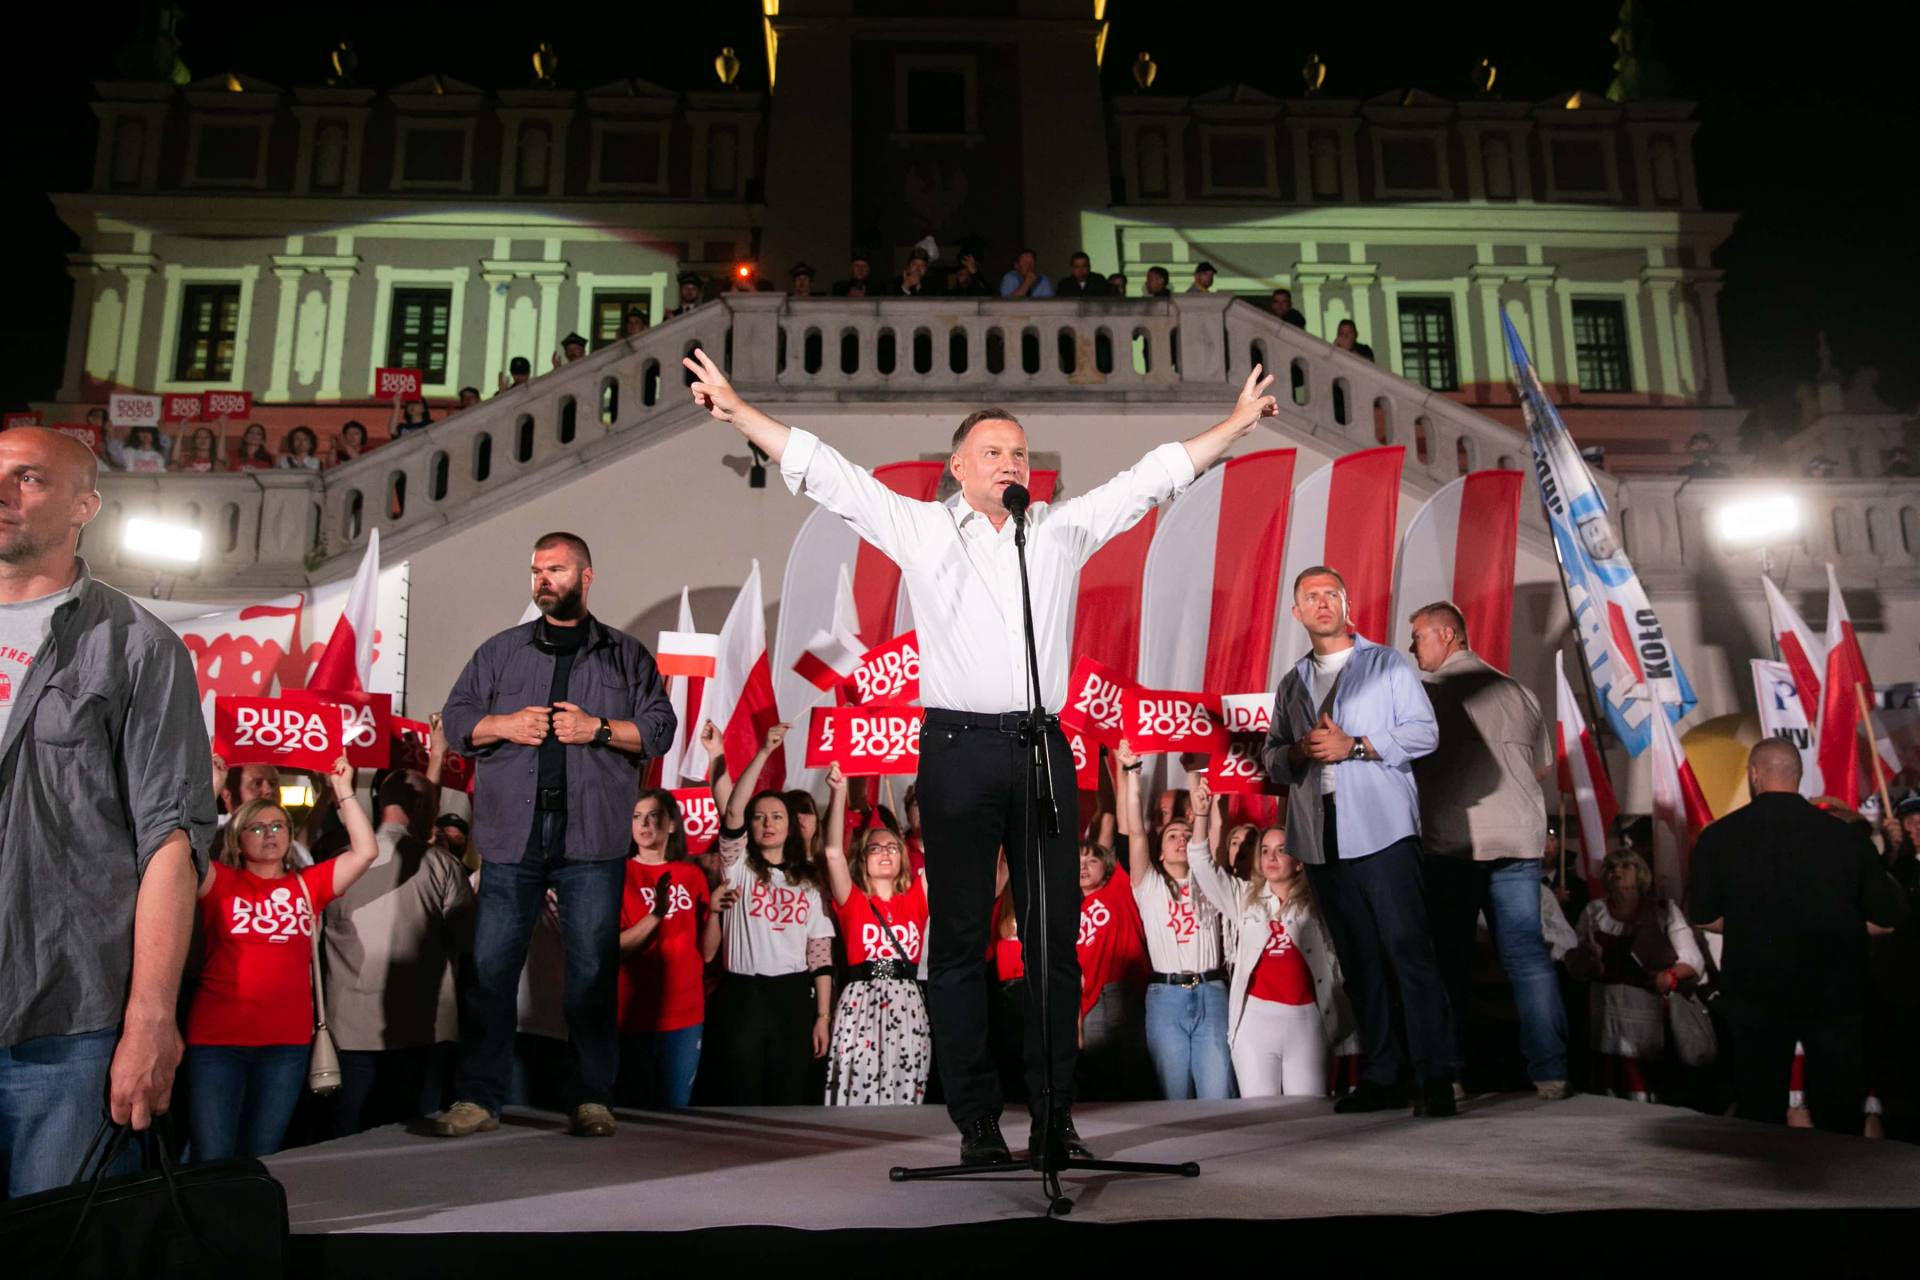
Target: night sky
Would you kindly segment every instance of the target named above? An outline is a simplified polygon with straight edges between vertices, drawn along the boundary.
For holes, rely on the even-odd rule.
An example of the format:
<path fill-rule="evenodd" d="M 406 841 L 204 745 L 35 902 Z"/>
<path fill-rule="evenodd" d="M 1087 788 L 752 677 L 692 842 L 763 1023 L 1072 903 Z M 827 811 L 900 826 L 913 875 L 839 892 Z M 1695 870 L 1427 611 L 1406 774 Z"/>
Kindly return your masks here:
<path fill-rule="evenodd" d="M 1877 367 L 1881 398 L 1905 411 L 1920 401 L 1917 214 L 1910 159 L 1920 124 L 1905 6 L 1892 4 L 1755 5 L 1668 0 L 1639 6 L 1645 46 L 1670 72 L 1674 97 L 1699 103 L 1696 153 L 1703 204 L 1743 215 L 1716 262 L 1728 272 L 1721 305 L 1730 377 L 1738 400 L 1774 429 L 1794 423 L 1795 387 L 1814 376 L 1816 331 L 1826 330 L 1840 368 Z M 1538 0 L 1534 3 L 1168 3 L 1163 0 L 1111 0 L 1106 91 L 1130 91 L 1134 53 L 1150 49 L 1161 68 L 1155 92 L 1197 93 L 1237 79 L 1280 97 L 1299 93 L 1299 66 L 1316 51 L 1328 66 L 1327 94 L 1362 98 L 1404 85 L 1464 97 L 1468 70 L 1484 55 L 1500 68 L 1499 95 L 1529 101 L 1578 87 L 1603 92 L 1610 81 L 1617 0 Z M 196 78 L 232 68 L 283 85 L 322 82 L 332 43 L 348 38 L 360 53 L 359 83 L 381 88 L 434 70 L 489 88 L 526 84 L 534 45 L 550 40 L 560 55 L 559 82 L 576 90 L 629 74 L 677 88 L 716 88 L 710 60 L 729 43 L 743 60 L 742 86 L 765 86 L 758 0 L 709 0 L 696 4 L 440 4 L 343 0 L 307 7 L 184 0 L 183 59 Z M 11 16 L 0 209 L 8 233 L 0 327 L 0 399 L 8 406 L 53 393 L 61 374 L 70 291 L 63 255 L 77 247 L 42 195 L 89 182 L 94 141 L 90 80 L 107 76 L 141 6 L 133 0 L 46 5 Z"/>

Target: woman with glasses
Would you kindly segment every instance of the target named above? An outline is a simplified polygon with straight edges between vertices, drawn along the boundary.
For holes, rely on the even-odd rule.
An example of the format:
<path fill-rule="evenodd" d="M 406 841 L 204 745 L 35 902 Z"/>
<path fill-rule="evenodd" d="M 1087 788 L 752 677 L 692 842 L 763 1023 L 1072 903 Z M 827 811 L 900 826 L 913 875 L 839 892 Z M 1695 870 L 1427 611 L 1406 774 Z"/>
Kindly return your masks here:
<path fill-rule="evenodd" d="M 621 1105 L 680 1110 L 688 1106 L 699 1061 L 705 1010 L 703 967 L 720 949 L 720 917 L 712 912 L 706 874 L 690 860 L 677 804 L 669 792 L 653 787 L 640 793 L 632 812 L 633 855 L 626 865 L 626 885 L 620 918 L 617 1008 L 622 1058 L 616 1092 Z"/>
<path fill-rule="evenodd" d="M 291 821 L 275 799 L 253 799 L 241 805 L 231 819 L 198 890 L 198 922 L 205 956 L 187 1016 L 183 1066 L 189 1110 L 190 1158 L 196 1162 L 272 1154 L 279 1149 L 306 1079 L 315 1027 L 311 967 L 315 917 L 365 873 L 379 852 L 374 830 L 355 798 L 355 773 L 343 755 L 329 777 L 350 846 L 334 859 L 300 870 L 294 861 Z"/>
<path fill-rule="evenodd" d="M 844 831 L 848 784 L 837 763 L 829 769 L 830 808 L 826 824 L 825 865 L 850 973 L 833 1020 L 826 1098 L 829 1105 L 903 1105 L 923 1102 L 931 1064 L 930 1022 L 915 975 L 925 946 L 928 910 L 924 879 L 913 876 L 904 839 L 886 824 L 872 823 L 860 832 L 849 860 Z"/>

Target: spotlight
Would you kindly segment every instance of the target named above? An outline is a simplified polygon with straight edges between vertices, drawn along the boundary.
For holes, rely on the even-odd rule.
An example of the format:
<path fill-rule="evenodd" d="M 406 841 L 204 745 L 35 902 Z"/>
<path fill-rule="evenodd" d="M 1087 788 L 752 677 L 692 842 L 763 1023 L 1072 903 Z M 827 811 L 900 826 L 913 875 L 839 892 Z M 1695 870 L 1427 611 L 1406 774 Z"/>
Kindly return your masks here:
<path fill-rule="evenodd" d="M 312 807 L 315 798 L 313 789 L 309 781 L 291 784 L 282 784 L 279 788 L 279 802 L 282 808 Z"/>
<path fill-rule="evenodd" d="M 1733 549 L 1749 549 L 1774 545 L 1791 539 L 1799 533 L 1803 521 L 1799 500 L 1790 494 L 1779 493 L 1753 497 L 1723 504 L 1715 513 L 1717 531 L 1722 544 Z"/>
<path fill-rule="evenodd" d="M 197 565 L 202 558 L 203 536 L 200 530 L 190 526 L 142 517 L 131 517 L 124 522 L 122 533 L 122 548 L 135 558 L 177 565 Z"/>

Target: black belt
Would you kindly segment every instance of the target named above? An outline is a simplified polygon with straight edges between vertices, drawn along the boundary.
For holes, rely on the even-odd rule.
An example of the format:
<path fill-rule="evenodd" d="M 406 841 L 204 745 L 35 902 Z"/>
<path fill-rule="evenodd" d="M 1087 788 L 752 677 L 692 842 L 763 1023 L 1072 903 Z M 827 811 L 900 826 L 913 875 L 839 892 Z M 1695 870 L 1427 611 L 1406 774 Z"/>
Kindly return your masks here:
<path fill-rule="evenodd" d="M 1012 736 L 1026 735 L 1030 730 L 1029 712 L 1013 711 L 1002 713 L 975 713 L 928 707 L 924 715 L 925 723 L 957 728 L 989 730 Z M 1058 716 L 1043 712 L 1038 718 L 1043 730 L 1056 728 L 1060 722 Z"/>
<path fill-rule="evenodd" d="M 849 966 L 849 981 L 892 980 L 915 980 L 917 968 L 902 961 L 890 959 L 882 959 Z"/>
<path fill-rule="evenodd" d="M 1164 984 L 1192 988 L 1210 981 L 1224 981 L 1226 974 L 1225 968 L 1217 968 L 1201 973 L 1184 972 L 1180 973 L 1170 973 L 1154 972 L 1149 975 L 1148 982 L 1154 984 Z"/>
<path fill-rule="evenodd" d="M 535 809 L 541 812 L 564 812 L 567 808 L 566 787 L 554 787 L 552 788 L 537 788 L 535 794 Z"/>

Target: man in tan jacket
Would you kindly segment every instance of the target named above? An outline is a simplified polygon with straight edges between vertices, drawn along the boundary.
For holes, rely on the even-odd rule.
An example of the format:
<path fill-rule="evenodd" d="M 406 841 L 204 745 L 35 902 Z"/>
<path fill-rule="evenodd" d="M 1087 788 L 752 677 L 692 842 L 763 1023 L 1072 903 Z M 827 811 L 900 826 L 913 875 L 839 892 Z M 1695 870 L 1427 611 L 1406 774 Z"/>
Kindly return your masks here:
<path fill-rule="evenodd" d="M 1545 844 L 1546 816 L 1539 782 L 1554 765 L 1545 722 L 1534 694 L 1471 651 L 1464 617 L 1454 604 L 1442 600 L 1416 610 L 1410 617 L 1412 649 L 1436 717 L 1440 742 L 1435 752 L 1413 761 L 1421 818 L 1428 911 L 1437 957 L 1453 1006 L 1456 1043 L 1463 1067 L 1469 978 L 1478 917 L 1484 910 L 1497 952 L 1511 984 L 1529 1076 L 1541 1098 L 1567 1097 L 1567 1023 L 1555 972 L 1542 932 L 1539 863 Z"/>

